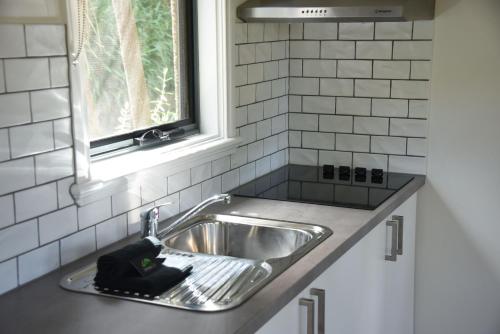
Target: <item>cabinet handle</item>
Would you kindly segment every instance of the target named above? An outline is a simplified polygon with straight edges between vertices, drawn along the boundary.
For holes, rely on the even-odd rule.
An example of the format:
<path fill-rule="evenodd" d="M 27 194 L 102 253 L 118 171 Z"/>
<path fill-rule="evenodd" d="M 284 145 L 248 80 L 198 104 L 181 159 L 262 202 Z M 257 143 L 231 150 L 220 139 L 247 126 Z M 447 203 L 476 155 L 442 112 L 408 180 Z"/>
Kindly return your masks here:
<path fill-rule="evenodd" d="M 404 217 L 402 216 L 394 216 L 393 215 L 392 220 L 397 222 L 398 224 L 398 235 L 397 250 L 397 254 L 399 255 L 403 255 L 403 233 Z"/>
<path fill-rule="evenodd" d="M 318 334 L 325 334 L 325 290 L 323 289 L 312 288 L 309 293 L 313 296 L 316 296 L 318 299 Z"/>
<path fill-rule="evenodd" d="M 300 306 L 305 306 L 307 310 L 307 322 L 306 327 L 307 325 L 307 334 L 314 334 L 314 302 L 312 299 L 302 298 L 298 301 Z"/>
<path fill-rule="evenodd" d="M 395 262 L 397 259 L 397 253 L 398 233 L 398 222 L 396 221 L 391 220 L 386 222 L 386 226 L 391 228 L 391 248 L 390 255 L 386 255 L 385 258 L 386 261 L 390 261 Z"/>

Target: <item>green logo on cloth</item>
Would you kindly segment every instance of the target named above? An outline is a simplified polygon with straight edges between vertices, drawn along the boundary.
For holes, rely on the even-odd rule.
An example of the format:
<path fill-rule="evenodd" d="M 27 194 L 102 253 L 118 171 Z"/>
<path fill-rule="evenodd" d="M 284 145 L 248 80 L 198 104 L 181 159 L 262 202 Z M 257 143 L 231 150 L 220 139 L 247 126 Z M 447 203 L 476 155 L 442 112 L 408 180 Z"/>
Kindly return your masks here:
<path fill-rule="evenodd" d="M 143 258 L 145 259 L 142 259 L 141 263 L 141 267 L 144 269 L 146 269 L 152 266 L 153 265 L 153 261 L 152 260 L 148 258 Z"/>

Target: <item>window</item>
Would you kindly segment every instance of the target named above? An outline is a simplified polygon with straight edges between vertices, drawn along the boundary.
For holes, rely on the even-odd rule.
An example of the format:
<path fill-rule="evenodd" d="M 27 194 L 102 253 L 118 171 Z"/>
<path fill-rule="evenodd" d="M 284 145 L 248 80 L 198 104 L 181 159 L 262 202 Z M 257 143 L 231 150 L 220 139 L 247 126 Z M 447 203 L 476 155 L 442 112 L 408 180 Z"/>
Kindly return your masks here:
<path fill-rule="evenodd" d="M 83 47 L 80 57 L 83 94 L 82 98 L 87 114 L 87 131 L 90 141 L 91 155 L 94 157 L 113 152 L 129 151 L 146 143 L 163 143 L 170 139 L 180 137 L 196 129 L 194 103 L 195 76 L 194 37 L 193 21 L 194 10 L 192 1 L 180 0 L 80 0 L 79 16 Z M 145 141 L 136 140 L 142 137 Z"/>

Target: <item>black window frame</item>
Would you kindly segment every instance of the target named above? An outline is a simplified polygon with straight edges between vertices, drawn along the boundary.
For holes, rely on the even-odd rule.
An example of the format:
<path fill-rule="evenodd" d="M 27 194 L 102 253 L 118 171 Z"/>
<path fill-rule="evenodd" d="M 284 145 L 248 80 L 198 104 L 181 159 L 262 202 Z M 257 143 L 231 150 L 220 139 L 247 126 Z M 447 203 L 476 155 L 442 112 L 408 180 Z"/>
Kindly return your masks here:
<path fill-rule="evenodd" d="M 199 133 L 199 126 L 197 122 L 197 101 L 196 101 L 198 82 L 197 74 L 198 62 L 197 33 L 197 9 L 196 0 L 182 0 L 184 4 L 185 35 L 186 67 L 187 82 L 185 91 L 188 111 L 188 118 L 175 122 L 133 131 L 128 133 L 108 137 L 101 139 L 90 141 L 90 156 L 91 160 L 97 160 L 108 157 L 123 154 L 142 149 L 147 149 L 153 146 L 157 147 L 171 144 L 179 141 L 188 136 Z M 166 132 L 181 130 L 183 134 L 167 141 L 145 146 L 138 145 L 134 139 L 139 138 L 154 129 Z"/>

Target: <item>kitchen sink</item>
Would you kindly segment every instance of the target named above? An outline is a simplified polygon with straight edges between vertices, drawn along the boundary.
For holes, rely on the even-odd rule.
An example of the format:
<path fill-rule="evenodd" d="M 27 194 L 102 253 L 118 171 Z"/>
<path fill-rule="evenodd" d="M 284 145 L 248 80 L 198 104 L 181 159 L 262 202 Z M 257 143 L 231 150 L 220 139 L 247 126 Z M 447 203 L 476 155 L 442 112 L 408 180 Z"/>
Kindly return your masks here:
<path fill-rule="evenodd" d="M 161 241 L 164 246 L 161 256 L 166 257 L 165 265 L 180 264 L 188 264 L 193 266 L 191 275 L 182 282 L 159 296 L 145 296 L 124 291 L 112 291 L 96 287 L 93 281 L 97 266 L 93 264 L 63 278 L 60 284 L 63 288 L 77 292 L 101 295 L 171 307 L 209 312 L 226 310 L 238 306 L 332 234 L 332 230 L 320 226 L 238 216 L 207 214 L 193 217 L 183 228 L 169 235 Z"/>

